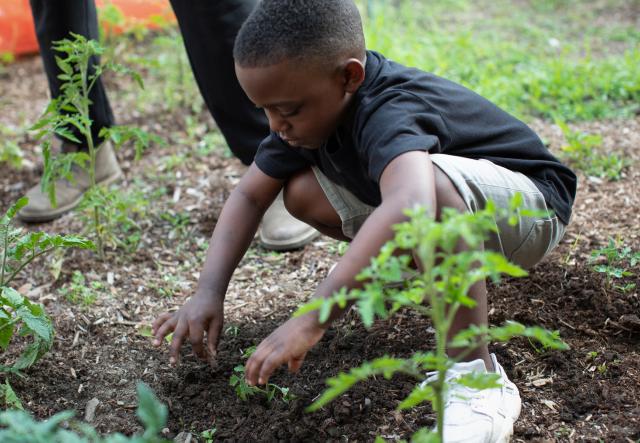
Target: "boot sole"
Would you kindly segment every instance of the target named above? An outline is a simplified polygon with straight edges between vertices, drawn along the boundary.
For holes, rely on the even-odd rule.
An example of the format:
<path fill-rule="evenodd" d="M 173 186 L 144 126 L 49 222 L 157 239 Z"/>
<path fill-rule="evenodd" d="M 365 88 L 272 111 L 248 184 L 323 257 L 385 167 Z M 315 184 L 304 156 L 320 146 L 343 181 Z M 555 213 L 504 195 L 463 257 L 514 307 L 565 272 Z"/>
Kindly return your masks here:
<path fill-rule="evenodd" d="M 58 206 L 54 211 L 41 215 L 22 214 L 20 210 L 17 215 L 17 218 L 22 221 L 28 223 L 42 223 L 51 221 L 57 219 L 77 206 L 83 198 L 84 192 L 72 202 L 64 206 Z M 96 185 L 103 186 L 107 186 L 121 179 L 123 175 L 120 170 L 118 173 L 106 178 L 101 181 L 96 183 Z"/>

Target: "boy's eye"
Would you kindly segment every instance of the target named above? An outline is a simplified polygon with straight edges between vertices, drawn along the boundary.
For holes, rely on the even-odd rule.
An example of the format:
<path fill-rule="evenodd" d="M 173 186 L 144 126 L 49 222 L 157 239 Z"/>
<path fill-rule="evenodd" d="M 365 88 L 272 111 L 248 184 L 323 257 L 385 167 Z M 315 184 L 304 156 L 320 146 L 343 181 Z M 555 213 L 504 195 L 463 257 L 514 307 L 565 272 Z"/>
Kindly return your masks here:
<path fill-rule="evenodd" d="M 283 109 L 279 110 L 281 116 L 286 118 L 287 117 L 291 117 L 297 115 L 299 112 L 301 107 L 296 107 L 298 108 L 290 109 Z"/>

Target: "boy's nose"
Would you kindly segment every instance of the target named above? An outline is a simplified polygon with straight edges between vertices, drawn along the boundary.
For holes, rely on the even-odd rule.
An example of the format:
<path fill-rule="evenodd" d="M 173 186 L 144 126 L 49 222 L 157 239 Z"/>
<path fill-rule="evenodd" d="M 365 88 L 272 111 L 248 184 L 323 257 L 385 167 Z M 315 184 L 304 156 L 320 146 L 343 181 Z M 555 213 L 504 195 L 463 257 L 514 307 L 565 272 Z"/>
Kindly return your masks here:
<path fill-rule="evenodd" d="M 267 112 L 267 117 L 269 122 L 270 130 L 277 133 L 285 132 L 289 129 L 289 125 L 287 121 L 275 113 L 271 112 Z"/>

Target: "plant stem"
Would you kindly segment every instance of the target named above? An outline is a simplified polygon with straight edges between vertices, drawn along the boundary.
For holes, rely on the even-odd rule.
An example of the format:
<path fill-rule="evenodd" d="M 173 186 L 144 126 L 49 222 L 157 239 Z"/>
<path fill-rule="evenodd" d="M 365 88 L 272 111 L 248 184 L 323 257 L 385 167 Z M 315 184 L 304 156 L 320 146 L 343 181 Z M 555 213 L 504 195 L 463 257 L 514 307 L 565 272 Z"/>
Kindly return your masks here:
<path fill-rule="evenodd" d="M 90 162 L 88 171 L 90 180 L 90 190 L 95 190 L 96 186 L 95 168 L 96 164 L 96 150 L 91 129 L 89 115 L 89 101 L 88 70 L 89 54 L 85 51 L 85 59 L 81 60 L 80 70 L 81 68 L 82 106 L 83 115 L 85 118 L 85 136 L 89 152 Z M 98 254 L 102 261 L 104 258 L 104 253 L 103 244 L 100 231 L 100 215 L 99 208 L 96 204 L 93 209 L 93 215 L 94 227 L 97 243 Z M 93 86 L 93 81 L 91 86 Z"/>
<path fill-rule="evenodd" d="M 44 254 L 46 254 L 55 249 L 55 247 L 51 247 L 51 248 L 44 250 L 41 251 L 37 253 L 34 252 L 32 256 L 19 266 L 9 277 L 6 281 L 6 285 L 8 285 L 19 272 L 35 259 Z"/>
<path fill-rule="evenodd" d="M 5 227 L 3 238 L 3 257 L 0 278 L 0 288 L 5 287 L 5 280 L 6 264 L 8 252 L 7 253 L 9 225 L 8 223 Z"/>

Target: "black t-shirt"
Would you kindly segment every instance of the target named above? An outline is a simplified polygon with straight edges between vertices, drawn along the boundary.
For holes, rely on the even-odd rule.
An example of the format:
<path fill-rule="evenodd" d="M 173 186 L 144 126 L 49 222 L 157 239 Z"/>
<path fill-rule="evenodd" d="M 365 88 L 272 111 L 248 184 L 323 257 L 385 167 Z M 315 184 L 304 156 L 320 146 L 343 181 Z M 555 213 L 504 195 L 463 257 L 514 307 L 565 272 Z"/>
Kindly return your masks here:
<path fill-rule="evenodd" d="M 299 170 L 315 165 L 331 180 L 349 190 L 363 202 L 373 206 L 379 205 L 381 201 L 379 182 L 383 170 L 395 157 L 405 152 L 419 150 L 477 159 L 486 159 L 505 168 L 525 174 L 533 181 L 562 222 L 568 223 L 576 190 L 576 176 L 571 170 L 559 162 L 547 149 L 536 134 L 525 124 L 482 97 L 462 86 L 429 73 L 400 65 L 373 51 L 367 51 L 366 79 L 355 95 L 346 118 L 322 148 L 314 150 L 290 146 L 275 133 L 271 133 L 260 145 L 254 161 L 265 174 L 278 179 L 286 179 Z"/>

